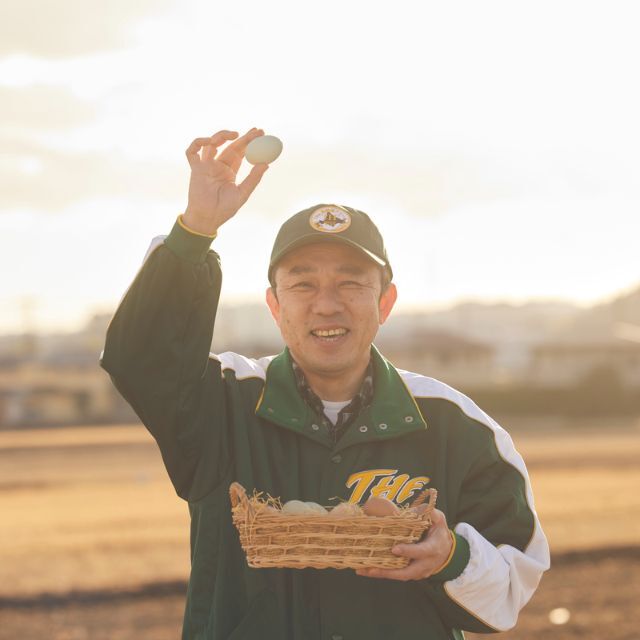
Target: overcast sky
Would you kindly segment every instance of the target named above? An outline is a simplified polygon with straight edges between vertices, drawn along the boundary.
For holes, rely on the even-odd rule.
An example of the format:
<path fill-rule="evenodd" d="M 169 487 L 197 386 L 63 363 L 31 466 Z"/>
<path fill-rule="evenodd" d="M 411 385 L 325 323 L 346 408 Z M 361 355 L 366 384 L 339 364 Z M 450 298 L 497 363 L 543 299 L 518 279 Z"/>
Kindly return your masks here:
<path fill-rule="evenodd" d="M 37 330 L 76 329 L 92 312 L 112 309 L 132 279 L 152 237 L 167 232 L 185 206 L 189 171 L 183 152 L 193 138 L 227 128 L 243 131 L 255 125 L 283 139 L 284 151 L 244 209 L 222 229 L 215 245 L 224 263 L 224 298 L 227 302 L 262 297 L 266 283 L 266 265 L 277 227 L 290 214 L 318 202 L 337 202 L 366 210 L 384 232 L 403 306 L 443 305 L 464 299 L 516 301 L 559 298 L 587 305 L 640 284 L 639 94 L 637 72 L 640 49 L 637 2 L 497 1 L 375 3 L 329 1 L 324 3 L 237 1 L 220 8 L 209 0 L 109 0 L 4 0 L 0 32 L 0 268 L 2 272 L 0 332 L 19 330 L 25 317 Z"/>

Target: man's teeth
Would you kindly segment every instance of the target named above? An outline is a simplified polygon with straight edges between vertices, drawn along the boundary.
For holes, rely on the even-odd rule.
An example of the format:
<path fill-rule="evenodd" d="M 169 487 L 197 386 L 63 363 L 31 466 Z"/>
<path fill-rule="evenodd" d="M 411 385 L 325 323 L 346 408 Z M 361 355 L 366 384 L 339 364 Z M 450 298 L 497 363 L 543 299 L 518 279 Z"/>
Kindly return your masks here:
<path fill-rule="evenodd" d="M 347 333 L 347 329 L 341 328 L 340 329 L 322 330 L 318 330 L 312 331 L 313 335 L 320 337 L 328 337 L 344 335 Z"/>

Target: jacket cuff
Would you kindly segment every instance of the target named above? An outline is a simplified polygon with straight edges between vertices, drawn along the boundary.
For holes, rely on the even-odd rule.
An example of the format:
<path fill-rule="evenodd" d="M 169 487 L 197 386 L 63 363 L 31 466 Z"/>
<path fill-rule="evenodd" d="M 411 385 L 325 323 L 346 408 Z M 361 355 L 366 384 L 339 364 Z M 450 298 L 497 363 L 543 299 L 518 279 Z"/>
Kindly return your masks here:
<path fill-rule="evenodd" d="M 188 229 L 178 216 L 170 233 L 165 239 L 164 244 L 176 255 L 194 264 L 203 263 L 205 260 L 211 244 L 215 236 L 207 236 Z"/>
<path fill-rule="evenodd" d="M 470 556 L 470 549 L 468 541 L 462 536 L 450 530 L 453 541 L 453 547 L 449 557 L 442 567 L 428 578 L 429 581 L 438 582 L 443 582 L 455 579 L 461 574 L 468 564 Z"/>

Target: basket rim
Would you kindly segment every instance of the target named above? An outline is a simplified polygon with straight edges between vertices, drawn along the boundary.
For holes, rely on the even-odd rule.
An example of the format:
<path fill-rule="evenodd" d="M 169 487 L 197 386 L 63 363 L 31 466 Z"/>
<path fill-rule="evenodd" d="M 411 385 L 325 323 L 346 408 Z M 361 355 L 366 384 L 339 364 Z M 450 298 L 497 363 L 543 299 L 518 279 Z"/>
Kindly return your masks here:
<path fill-rule="evenodd" d="M 235 481 L 230 484 L 229 490 L 232 509 L 234 513 L 241 509 L 247 512 L 248 516 L 253 520 L 257 518 L 263 519 L 284 519 L 289 523 L 298 521 L 303 522 L 311 522 L 328 517 L 333 521 L 350 521 L 362 523 L 363 515 L 351 516 L 331 515 L 331 510 L 338 505 L 329 506 L 327 514 L 316 513 L 298 514 L 279 513 L 275 514 L 256 509 L 254 502 L 269 507 L 269 500 L 273 500 L 276 504 L 280 504 L 279 499 L 274 499 L 269 496 L 267 500 L 261 498 L 262 493 L 254 493 L 253 497 L 249 498 L 244 487 L 239 482 Z M 374 516 L 364 515 L 368 522 L 373 524 L 374 522 L 397 523 L 419 519 L 427 522 L 431 522 L 431 515 L 435 507 L 437 496 L 437 489 L 430 488 L 422 491 L 411 504 L 401 506 L 398 514 L 383 516 Z M 421 514 L 416 513 L 413 508 L 424 502 L 427 497 L 427 505 Z"/>

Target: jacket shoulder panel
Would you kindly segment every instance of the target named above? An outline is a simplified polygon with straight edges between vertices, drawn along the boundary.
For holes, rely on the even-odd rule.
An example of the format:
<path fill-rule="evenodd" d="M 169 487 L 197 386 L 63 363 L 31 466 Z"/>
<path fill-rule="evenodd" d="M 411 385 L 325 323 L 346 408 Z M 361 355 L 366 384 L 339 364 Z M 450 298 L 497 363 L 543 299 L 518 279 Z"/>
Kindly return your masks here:
<path fill-rule="evenodd" d="M 150 256 L 159 246 L 163 245 L 168 235 L 161 235 L 153 237 L 143 259 L 143 265 Z"/>
<path fill-rule="evenodd" d="M 457 406 L 460 411 L 470 418 L 480 423 L 494 432 L 506 432 L 503 428 L 466 395 L 443 382 L 439 380 L 408 371 L 397 369 L 410 392 L 417 399 L 440 399 L 448 401 Z"/>
<path fill-rule="evenodd" d="M 471 424 L 477 423 L 489 429 L 492 434 L 499 456 L 507 463 L 515 468 L 524 479 L 527 489 L 527 495 L 530 507 L 534 511 L 533 500 L 528 473 L 523 458 L 516 449 L 509 433 L 467 396 L 454 388 L 439 380 L 403 370 L 398 371 L 416 399 L 440 399 L 448 401 L 457 406 L 459 410 L 471 420 Z"/>

